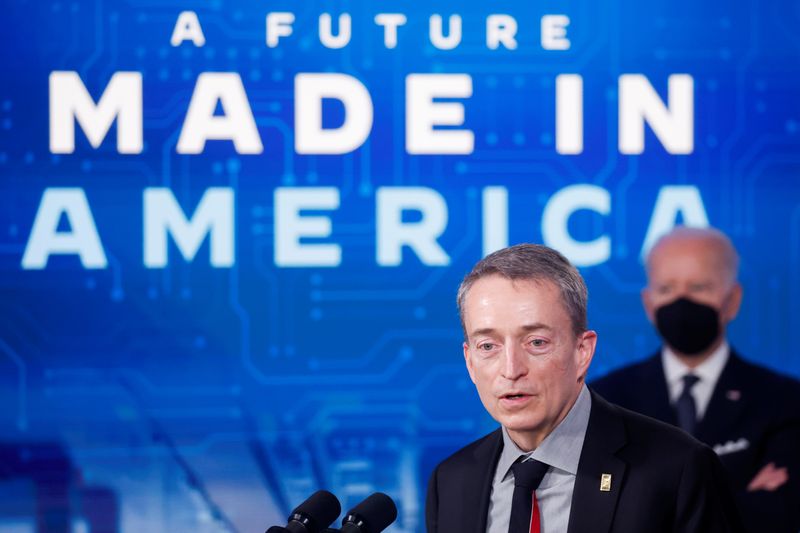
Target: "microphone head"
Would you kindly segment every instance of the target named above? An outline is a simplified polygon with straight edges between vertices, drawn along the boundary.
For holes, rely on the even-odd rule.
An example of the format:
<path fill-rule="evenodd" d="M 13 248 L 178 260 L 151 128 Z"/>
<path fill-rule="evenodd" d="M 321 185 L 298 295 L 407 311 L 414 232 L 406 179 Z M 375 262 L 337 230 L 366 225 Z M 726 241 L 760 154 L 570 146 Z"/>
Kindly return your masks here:
<path fill-rule="evenodd" d="M 376 492 L 368 497 L 349 511 L 343 521 L 343 526 L 350 524 L 357 526 L 358 530 L 364 533 L 378 533 L 382 531 L 397 519 L 397 509 L 395 504 L 389 496 L 380 492 Z"/>
<path fill-rule="evenodd" d="M 317 533 L 331 524 L 341 514 L 341 506 L 335 495 L 325 490 L 319 490 L 313 494 L 296 508 L 292 512 L 290 520 L 295 520 L 302 522 L 306 525 L 306 530 L 310 533 Z"/>

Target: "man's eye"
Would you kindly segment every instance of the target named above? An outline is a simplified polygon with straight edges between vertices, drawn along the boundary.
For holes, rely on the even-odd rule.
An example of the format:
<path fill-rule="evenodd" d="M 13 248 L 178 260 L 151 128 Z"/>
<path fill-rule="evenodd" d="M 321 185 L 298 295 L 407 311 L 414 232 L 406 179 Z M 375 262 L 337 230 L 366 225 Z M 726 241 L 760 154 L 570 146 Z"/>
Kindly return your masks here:
<path fill-rule="evenodd" d="M 479 350 L 488 351 L 492 349 L 494 345 L 491 343 L 482 343 L 478 345 L 478 348 Z"/>
<path fill-rule="evenodd" d="M 535 339 L 531 340 L 530 344 L 535 347 L 543 347 L 546 343 L 547 342 L 543 339 Z"/>

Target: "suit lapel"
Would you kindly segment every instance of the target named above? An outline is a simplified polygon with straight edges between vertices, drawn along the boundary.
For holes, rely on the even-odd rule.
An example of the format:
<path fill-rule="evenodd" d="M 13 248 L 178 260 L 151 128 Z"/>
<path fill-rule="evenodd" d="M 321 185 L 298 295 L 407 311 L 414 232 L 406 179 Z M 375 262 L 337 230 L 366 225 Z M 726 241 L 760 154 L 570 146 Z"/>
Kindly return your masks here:
<path fill-rule="evenodd" d="M 474 467 L 466 471 L 461 487 L 462 494 L 461 499 L 464 503 L 462 518 L 462 531 L 474 531 L 478 533 L 484 533 L 486 529 L 488 512 L 495 469 L 503 447 L 503 442 L 501 430 L 497 430 L 476 449 L 473 458 Z"/>
<path fill-rule="evenodd" d="M 696 430 L 696 437 L 700 440 L 714 446 L 721 437 L 726 434 L 726 428 L 732 427 L 741 414 L 747 402 L 747 395 L 743 388 L 744 380 L 742 374 L 745 370 L 742 367 L 741 361 L 732 350 L 729 359 L 718 380 L 703 418 L 699 423 Z"/>
<path fill-rule="evenodd" d="M 623 481 L 625 476 L 626 464 L 614 454 L 628 441 L 622 420 L 613 413 L 613 407 L 600 397 L 593 393 L 591 413 L 578 468 L 571 505 L 568 533 L 604 533 L 610 530 Z M 601 490 L 601 480 L 610 475 L 610 490 Z"/>

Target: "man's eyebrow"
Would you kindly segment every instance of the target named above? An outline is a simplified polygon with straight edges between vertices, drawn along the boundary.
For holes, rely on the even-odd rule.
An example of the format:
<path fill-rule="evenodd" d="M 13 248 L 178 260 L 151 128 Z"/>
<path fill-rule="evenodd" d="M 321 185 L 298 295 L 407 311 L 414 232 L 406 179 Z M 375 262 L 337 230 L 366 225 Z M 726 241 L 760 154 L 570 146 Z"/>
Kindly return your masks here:
<path fill-rule="evenodd" d="M 553 327 L 546 324 L 539 322 L 531 324 L 527 324 L 520 327 L 520 330 L 526 333 L 541 330 L 553 331 Z M 472 331 L 470 336 L 472 337 L 484 335 L 491 335 L 495 334 L 497 330 L 493 328 L 483 328 Z"/>
<path fill-rule="evenodd" d="M 495 334 L 496 330 L 492 328 L 481 328 L 483 329 L 479 329 L 472 331 L 470 335 L 471 337 L 485 335 L 490 335 Z"/>
<path fill-rule="evenodd" d="M 552 327 L 546 324 L 539 322 L 531 324 L 523 325 L 520 329 L 525 332 L 530 332 L 540 330 L 544 330 L 553 331 Z"/>

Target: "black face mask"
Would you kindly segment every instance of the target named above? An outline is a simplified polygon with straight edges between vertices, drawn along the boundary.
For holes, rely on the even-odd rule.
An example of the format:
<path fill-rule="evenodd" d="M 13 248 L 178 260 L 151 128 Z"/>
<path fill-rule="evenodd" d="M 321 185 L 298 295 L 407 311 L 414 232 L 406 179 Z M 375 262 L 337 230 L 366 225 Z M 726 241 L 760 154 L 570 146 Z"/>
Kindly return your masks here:
<path fill-rule="evenodd" d="M 719 314 L 715 308 L 707 305 L 698 303 L 687 298 L 681 297 L 666 305 L 660 307 L 655 311 L 656 326 L 660 334 L 666 343 L 682 354 L 691 355 L 698 355 L 707 350 L 718 336 L 720 327 Z"/>

